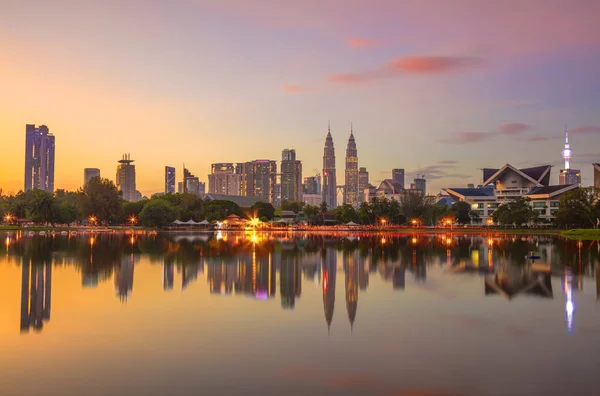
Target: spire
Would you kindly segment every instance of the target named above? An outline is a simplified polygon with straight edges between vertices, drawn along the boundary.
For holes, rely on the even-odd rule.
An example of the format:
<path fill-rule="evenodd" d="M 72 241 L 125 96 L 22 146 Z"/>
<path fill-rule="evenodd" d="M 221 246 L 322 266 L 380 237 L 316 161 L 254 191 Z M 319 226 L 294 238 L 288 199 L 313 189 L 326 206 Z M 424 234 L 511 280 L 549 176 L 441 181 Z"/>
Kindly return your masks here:
<path fill-rule="evenodd" d="M 330 121 L 328 121 L 328 130 L 327 139 L 332 139 L 332 136 L 330 130 Z"/>
<path fill-rule="evenodd" d="M 569 127 L 565 126 L 565 144 L 567 145 L 569 144 L 568 139 L 568 128 Z"/>
<path fill-rule="evenodd" d="M 353 129 L 353 125 L 351 121 L 351 133 L 349 138 L 350 140 L 354 140 Z"/>
<path fill-rule="evenodd" d="M 565 143 L 564 148 L 561 153 L 563 158 L 565 161 L 565 168 L 563 168 L 567 170 L 570 169 L 570 160 L 572 157 L 572 150 L 570 149 L 570 145 L 568 139 L 568 128 L 569 127 L 565 126 Z"/>

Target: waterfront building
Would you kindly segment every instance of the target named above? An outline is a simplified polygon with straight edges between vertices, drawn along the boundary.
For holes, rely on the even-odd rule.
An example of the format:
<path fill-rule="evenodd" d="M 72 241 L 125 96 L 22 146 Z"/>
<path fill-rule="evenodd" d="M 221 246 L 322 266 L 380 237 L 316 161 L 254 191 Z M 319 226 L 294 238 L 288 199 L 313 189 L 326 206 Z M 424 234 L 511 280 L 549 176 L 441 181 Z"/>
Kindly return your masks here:
<path fill-rule="evenodd" d="M 371 186 L 364 190 L 366 202 L 370 202 L 373 197 L 384 198 L 389 200 L 393 200 L 400 201 L 400 197 L 404 190 L 402 186 L 391 179 L 384 179 L 380 184 L 378 188 Z"/>
<path fill-rule="evenodd" d="M 366 189 L 369 184 L 369 174 L 366 167 L 361 167 L 359 168 L 358 177 L 358 201 L 361 202 L 365 202 L 365 197 L 364 193 L 365 187 Z"/>
<path fill-rule="evenodd" d="M 305 177 L 304 179 L 303 194 L 321 194 L 321 180 L 320 175 L 314 175 L 316 176 Z"/>
<path fill-rule="evenodd" d="M 579 186 L 581 185 L 581 171 L 578 169 L 570 169 L 570 161 L 572 157 L 573 152 L 571 148 L 569 143 L 568 128 L 565 128 L 565 144 L 563 149 L 561 153 L 565 163 L 564 169 L 560 169 L 559 180 L 559 185 L 568 185 L 575 184 Z"/>
<path fill-rule="evenodd" d="M 348 140 L 346 152 L 345 171 L 344 203 L 354 206 L 358 205 L 359 201 L 359 173 L 358 164 L 357 149 L 352 127 L 351 128 L 351 132 Z"/>
<path fill-rule="evenodd" d="M 174 194 L 175 192 L 176 175 L 176 171 L 175 167 L 165 166 L 165 188 L 164 192 L 167 194 Z"/>
<path fill-rule="evenodd" d="M 329 209 L 333 209 L 337 207 L 337 184 L 336 175 L 335 152 L 333 140 L 330 132 L 330 128 L 329 126 L 324 149 L 323 164 L 323 185 L 322 187 L 323 201 L 326 202 Z"/>
<path fill-rule="evenodd" d="M 233 163 L 216 163 L 211 165 L 211 172 L 208 176 L 209 190 L 209 194 L 232 195 L 237 196 L 241 195 L 241 189 L 242 175 L 237 172 Z"/>
<path fill-rule="evenodd" d="M 88 184 L 91 179 L 95 177 L 100 178 L 100 169 L 96 168 L 85 168 L 84 171 L 84 180 L 83 187 L 85 188 Z"/>
<path fill-rule="evenodd" d="M 600 189 L 600 163 L 593 163 L 594 171 L 594 184 L 595 188 Z"/>
<path fill-rule="evenodd" d="M 296 153 L 294 149 L 286 149 L 282 151 L 281 172 L 281 200 L 296 201 L 302 200 L 303 189 L 302 180 L 302 162 L 296 159 Z"/>
<path fill-rule="evenodd" d="M 400 169 L 398 168 L 396 169 L 392 169 L 392 181 L 395 183 L 401 185 L 403 189 L 405 185 L 405 173 L 404 169 Z"/>
<path fill-rule="evenodd" d="M 483 185 L 476 188 L 447 188 L 443 190 L 457 201 L 465 201 L 472 205 L 472 210 L 477 213 L 484 224 L 487 220 L 499 206 L 520 197 L 530 198 L 533 209 L 538 212 L 540 219 L 547 221 L 553 219 L 559 205 L 560 198 L 567 192 L 577 188 L 577 185 L 549 185 L 551 165 L 540 166 L 529 168 L 519 169 L 507 163 L 500 169 L 483 168 Z"/>
<path fill-rule="evenodd" d="M 26 124 L 25 161 L 25 175 L 24 190 L 27 191 L 34 189 L 40 189 L 52 193 L 54 192 L 55 145 L 55 136 L 51 133 L 46 125 L 37 126 L 30 124 Z"/>
<path fill-rule="evenodd" d="M 136 202 L 136 178 L 135 165 L 131 164 L 135 161 L 130 159 L 130 154 L 124 154 L 117 167 L 116 178 L 116 185 L 118 190 L 122 192 L 123 201 Z"/>

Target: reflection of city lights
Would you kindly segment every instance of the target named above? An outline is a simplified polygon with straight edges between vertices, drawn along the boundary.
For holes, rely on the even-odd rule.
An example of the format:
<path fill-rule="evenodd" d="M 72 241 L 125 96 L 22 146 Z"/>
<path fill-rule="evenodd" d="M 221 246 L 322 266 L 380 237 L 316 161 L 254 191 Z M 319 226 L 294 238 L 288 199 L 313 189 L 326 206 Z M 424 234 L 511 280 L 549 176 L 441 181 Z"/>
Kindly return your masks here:
<path fill-rule="evenodd" d="M 7 235 L 5 239 L 5 243 L 7 250 L 10 245 L 11 243 L 11 238 Z"/>
<path fill-rule="evenodd" d="M 257 235 L 255 234 L 254 233 L 251 237 L 252 244 L 253 243 L 255 244 L 258 243 L 259 240 Z"/>
<path fill-rule="evenodd" d="M 414 237 L 412 239 L 412 244 L 416 244 L 417 243 L 417 239 L 418 238 Z"/>
<path fill-rule="evenodd" d="M 452 243 L 452 239 L 448 238 L 447 240 L 446 238 L 446 243 L 449 247 Z"/>
<path fill-rule="evenodd" d="M 223 233 L 220 231 L 218 231 L 216 235 L 217 242 L 218 241 L 223 239 Z"/>
<path fill-rule="evenodd" d="M 381 239 L 381 243 L 382 245 L 386 243 L 386 240 L 383 236 Z"/>
<path fill-rule="evenodd" d="M 565 274 L 563 290 L 565 292 L 567 301 L 565 307 L 567 326 L 567 330 L 570 334 L 573 329 L 573 317 L 575 310 L 575 306 L 572 297 L 572 276 L 568 273 Z"/>
<path fill-rule="evenodd" d="M 488 241 L 487 240 L 489 246 L 493 245 L 493 239 L 491 238 L 489 238 Z"/>
<path fill-rule="evenodd" d="M 133 235 L 130 237 L 130 244 L 133 246 L 135 242 L 135 239 Z"/>
<path fill-rule="evenodd" d="M 91 236 L 89 240 L 90 246 L 94 246 L 95 242 L 95 237 Z"/>

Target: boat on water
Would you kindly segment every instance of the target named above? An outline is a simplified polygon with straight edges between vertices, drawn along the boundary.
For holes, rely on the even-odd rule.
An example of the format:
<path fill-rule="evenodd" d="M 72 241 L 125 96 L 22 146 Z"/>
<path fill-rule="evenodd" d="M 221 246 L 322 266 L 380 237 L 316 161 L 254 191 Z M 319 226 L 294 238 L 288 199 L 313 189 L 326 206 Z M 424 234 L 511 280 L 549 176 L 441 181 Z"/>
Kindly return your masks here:
<path fill-rule="evenodd" d="M 68 235 L 67 231 L 61 231 L 60 235 L 64 236 Z"/>

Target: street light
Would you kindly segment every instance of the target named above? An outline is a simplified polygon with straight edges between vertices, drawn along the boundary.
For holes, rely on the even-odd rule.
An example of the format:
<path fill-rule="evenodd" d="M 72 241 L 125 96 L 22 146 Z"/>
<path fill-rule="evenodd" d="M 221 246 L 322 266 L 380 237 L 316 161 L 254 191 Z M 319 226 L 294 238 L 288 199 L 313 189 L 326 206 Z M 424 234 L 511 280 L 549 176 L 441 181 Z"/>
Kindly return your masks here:
<path fill-rule="evenodd" d="M 10 224 L 14 217 L 12 214 L 8 213 L 4 216 L 5 223 Z"/>
<path fill-rule="evenodd" d="M 412 219 L 411 222 L 413 226 L 417 226 L 417 228 L 419 224 L 419 220 L 417 219 Z"/>
<path fill-rule="evenodd" d="M 94 225 L 96 225 L 97 222 L 97 218 L 93 215 L 91 215 L 88 220 L 88 221 Z"/>
<path fill-rule="evenodd" d="M 488 218 L 486 221 L 486 224 L 489 226 L 493 225 L 494 222 L 492 218 Z"/>
<path fill-rule="evenodd" d="M 128 219 L 128 220 L 132 227 L 133 226 L 137 223 L 137 219 L 135 215 L 132 214 Z"/>

